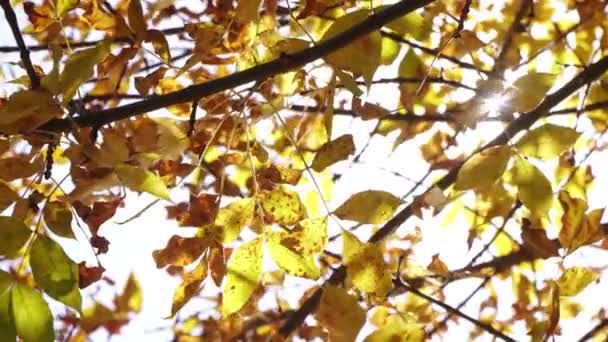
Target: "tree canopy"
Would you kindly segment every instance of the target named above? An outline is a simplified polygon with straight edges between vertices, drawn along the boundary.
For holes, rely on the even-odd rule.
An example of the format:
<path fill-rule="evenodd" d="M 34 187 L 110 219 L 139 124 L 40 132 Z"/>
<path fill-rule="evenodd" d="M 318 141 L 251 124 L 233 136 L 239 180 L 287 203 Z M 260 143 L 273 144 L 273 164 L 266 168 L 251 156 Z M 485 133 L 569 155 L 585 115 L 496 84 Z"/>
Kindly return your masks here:
<path fill-rule="evenodd" d="M 117 336 L 142 310 L 142 284 L 134 272 L 121 287 L 103 273 L 115 266 L 104 258 L 116 242 L 106 236 L 103 228 L 116 224 L 127 230 L 155 210 L 163 210 L 175 234 L 149 256 L 160 272 L 179 279 L 169 311 L 162 314 L 175 341 L 319 339 L 334 341 L 416 341 L 449 338 L 456 332 L 465 338 L 544 341 L 563 336 L 568 339 L 607 339 L 608 323 L 605 297 L 608 225 L 602 224 L 608 187 L 606 172 L 608 116 L 608 5 L 602 0 L 503 1 L 441 0 L 246 0 L 182 1 L 140 0 L 0 0 L 7 26 L 3 55 L 0 117 L 0 341 L 86 341 L 100 331 Z M 69 249 L 74 245 L 85 246 L 91 255 L 82 258 Z M 114 288 L 110 299 L 99 294 L 99 288 Z M 212 307 L 198 308 L 196 298 L 204 298 Z M 118 219 L 117 211 L 129 212 L 127 220 Z"/>

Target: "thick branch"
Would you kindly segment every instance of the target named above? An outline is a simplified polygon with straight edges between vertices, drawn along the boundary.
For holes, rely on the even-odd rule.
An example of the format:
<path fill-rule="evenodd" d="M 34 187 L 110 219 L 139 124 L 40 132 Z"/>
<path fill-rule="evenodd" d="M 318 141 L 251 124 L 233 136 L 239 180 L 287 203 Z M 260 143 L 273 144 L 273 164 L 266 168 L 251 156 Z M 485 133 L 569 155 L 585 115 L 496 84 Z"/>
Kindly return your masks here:
<path fill-rule="evenodd" d="M 5 17 L 10 27 L 14 37 L 18 46 L 18 51 L 20 52 L 20 56 L 27 73 L 30 80 L 30 84 L 32 89 L 37 89 L 40 85 L 40 79 L 36 73 L 32 63 L 30 57 L 29 51 L 24 41 L 20 31 L 15 13 L 10 3 L 10 0 L 0 0 L 0 6 L 2 7 L 5 14 Z"/>
<path fill-rule="evenodd" d="M 528 113 L 523 114 L 515 120 L 500 134 L 493 140 L 482 147 L 479 151 L 495 146 L 507 143 L 510 139 L 518 133 L 529 128 L 540 118 L 583 86 L 596 80 L 608 70 L 608 56 L 601 58 L 598 62 L 591 65 L 555 92 L 547 96 L 535 109 Z M 306 317 L 315 310 L 323 288 L 319 288 L 287 321 L 279 330 L 281 334 L 285 336 L 290 334 L 297 326 L 301 325 Z M 369 239 L 370 243 L 380 242 L 395 231 L 399 227 L 410 218 L 413 213 L 413 207 L 411 203 L 403 209 L 374 234 Z M 458 172 L 464 163 L 464 161 L 450 170 L 450 172 L 433 185 L 445 190 L 455 182 Z M 334 279 L 337 272 L 342 275 L 340 281 L 344 280 L 346 274 L 345 267 L 341 266 L 330 278 Z"/>
<path fill-rule="evenodd" d="M 200 84 L 190 86 L 178 91 L 164 95 L 156 96 L 146 100 L 77 117 L 73 121 L 80 126 L 101 126 L 108 123 L 167 107 L 173 105 L 191 101 L 252 82 L 260 80 L 301 67 L 333 52 L 345 46 L 363 36 L 379 29 L 386 24 L 404 15 L 435 1 L 433 0 L 415 0 L 413 1 L 401 1 L 369 17 L 360 23 L 326 41 L 308 49 L 289 55 L 285 55 L 276 60 L 224 77 Z M 65 131 L 71 128 L 70 120 L 53 120 L 39 128 L 48 131 Z"/>

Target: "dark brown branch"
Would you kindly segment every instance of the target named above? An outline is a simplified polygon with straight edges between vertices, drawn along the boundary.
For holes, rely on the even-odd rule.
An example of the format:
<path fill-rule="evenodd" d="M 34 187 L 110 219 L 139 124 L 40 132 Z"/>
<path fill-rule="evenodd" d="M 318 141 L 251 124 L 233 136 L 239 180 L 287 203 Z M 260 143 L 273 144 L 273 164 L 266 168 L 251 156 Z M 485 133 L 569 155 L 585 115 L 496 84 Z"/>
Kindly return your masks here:
<path fill-rule="evenodd" d="M 37 89 L 40 85 L 40 80 L 35 70 L 31 61 L 29 51 L 24 41 L 20 31 L 15 13 L 10 3 L 10 0 L 0 0 L 0 6 L 2 7 L 5 14 L 5 17 L 10 27 L 16 42 L 18 46 L 16 51 L 19 51 L 22 62 L 30 80 L 30 87 L 33 89 Z"/>
<path fill-rule="evenodd" d="M 414 1 L 401 1 L 369 17 L 358 24 L 326 41 L 308 49 L 289 55 L 285 55 L 276 60 L 224 77 L 200 84 L 190 86 L 178 91 L 163 95 L 152 97 L 146 100 L 108 109 L 74 118 L 74 122 L 80 126 L 99 126 L 177 104 L 187 102 L 246 84 L 255 81 L 262 80 L 268 77 L 301 67 L 343 47 L 354 41 L 360 37 L 379 29 L 389 22 L 430 3 L 435 0 L 416 0 Z M 56 132 L 69 130 L 72 126 L 69 120 L 53 120 L 42 126 L 39 130 Z"/>
<path fill-rule="evenodd" d="M 396 287 L 401 287 L 410 292 L 430 302 L 435 305 L 439 306 L 445 310 L 449 313 L 460 317 L 475 325 L 484 330 L 492 335 L 505 341 L 514 342 L 516 341 L 500 331 L 496 329 L 490 325 L 474 318 L 451 306 L 430 296 L 425 294 L 419 290 L 399 280 L 395 280 L 394 283 Z"/>
<path fill-rule="evenodd" d="M 547 113 L 554 107 L 573 94 L 583 86 L 596 80 L 604 74 L 608 69 L 608 56 L 601 58 L 598 62 L 592 64 L 555 92 L 549 95 L 534 109 L 530 113 L 525 113 L 512 122 L 505 130 L 494 139 L 482 147 L 479 151 L 495 146 L 507 143 L 510 139 L 518 133 L 531 127 L 536 121 Z M 280 329 L 280 333 L 284 336 L 289 335 L 297 326 L 301 325 L 305 318 L 316 309 L 319 300 L 321 296 L 322 289 L 318 288 L 315 292 L 287 321 Z M 374 234 L 371 237 L 368 242 L 373 243 L 379 242 L 383 240 L 392 233 L 412 216 L 413 212 L 413 205 L 411 204 L 403 209 Z M 445 190 L 454 183 L 460 169 L 464 163 L 464 161 L 453 168 L 442 178 L 433 185 Z M 339 277 L 335 274 L 340 274 L 342 278 L 337 280 L 342 281 L 346 274 L 345 267 L 342 266 L 332 274 L 331 278 Z M 527 254 L 524 249 L 522 253 Z"/>
<path fill-rule="evenodd" d="M 595 326 L 584 335 L 577 341 L 582 342 L 583 342 L 587 341 L 591 339 L 598 333 L 602 330 L 608 327 L 608 319 L 603 319 Z"/>

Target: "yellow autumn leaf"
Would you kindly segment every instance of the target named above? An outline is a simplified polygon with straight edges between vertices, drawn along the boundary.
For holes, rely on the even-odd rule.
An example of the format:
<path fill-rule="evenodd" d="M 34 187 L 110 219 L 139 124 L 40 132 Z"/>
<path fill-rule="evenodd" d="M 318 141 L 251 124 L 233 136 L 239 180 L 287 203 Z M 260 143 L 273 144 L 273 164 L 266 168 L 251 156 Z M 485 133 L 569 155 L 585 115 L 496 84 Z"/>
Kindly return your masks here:
<path fill-rule="evenodd" d="M 0 108 L 0 125 L 7 125 L 12 124 L 20 120 L 35 120 L 35 125 L 34 122 L 29 123 L 35 126 L 28 129 L 33 129 L 45 122 L 64 113 L 59 105 L 53 98 L 52 94 L 41 90 L 22 90 L 12 94 L 8 99 L 5 105 Z"/>
<path fill-rule="evenodd" d="M 255 203 L 255 199 L 251 198 L 245 198 L 243 199 L 239 199 L 232 202 L 225 207 L 219 209 L 215 222 L 215 224 L 223 228 L 223 243 L 229 243 L 235 240 L 239 236 L 242 229 L 251 223 L 254 215 Z"/>
<path fill-rule="evenodd" d="M 236 10 L 236 15 L 235 17 L 239 23 L 244 24 L 254 21 L 257 21 L 259 18 L 259 12 L 261 0 L 239 0 Z"/>
<path fill-rule="evenodd" d="M 383 298 L 392 287 L 392 283 L 391 272 L 388 270 L 382 254 L 381 246 L 374 243 L 363 243 L 357 239 L 358 238 L 351 233 L 343 230 L 342 234 L 343 244 L 343 262 L 347 269 L 347 273 L 355 287 L 360 291 L 372 294 L 378 297 Z"/>
<path fill-rule="evenodd" d="M 596 272 L 588 268 L 575 266 L 568 269 L 564 272 L 558 280 L 557 284 L 559 288 L 560 295 L 568 297 L 575 296 L 581 292 L 590 284 L 596 280 L 599 276 Z"/>
<path fill-rule="evenodd" d="M 63 95 L 63 104 L 67 104 L 76 93 L 80 85 L 91 78 L 94 73 L 94 67 L 105 59 L 110 54 L 111 48 L 111 40 L 104 40 L 92 48 L 81 50 L 69 56 L 65 64 L 65 66 L 59 78 L 59 86 Z"/>
<path fill-rule="evenodd" d="M 242 245 L 236 249 L 228 261 L 227 266 L 228 271 L 223 289 L 222 314 L 226 316 L 235 312 L 241 309 L 251 296 L 258 285 L 262 269 L 262 240 L 258 237 Z"/>
<path fill-rule="evenodd" d="M 171 60 L 171 55 L 169 45 L 167 40 L 165 36 L 161 31 L 151 29 L 146 31 L 144 39 L 152 44 L 154 50 L 160 57 L 165 63 L 169 64 Z"/>
<path fill-rule="evenodd" d="M 130 155 L 128 141 L 125 135 L 115 130 L 109 130 L 103 132 L 103 141 L 99 149 L 94 149 L 89 155 L 99 167 L 112 167 L 127 161 Z"/>
<path fill-rule="evenodd" d="M 558 236 L 561 244 L 570 253 L 582 246 L 590 244 L 600 240 L 603 235 L 600 221 L 603 214 L 604 209 L 597 209 L 592 211 L 586 215 L 587 203 L 584 199 L 578 198 L 574 198 L 566 191 L 561 191 L 558 197 L 563 210 L 563 214 L 561 218 L 562 226 Z"/>
<path fill-rule="evenodd" d="M 144 18 L 142 6 L 140 0 L 130 0 L 128 8 L 128 18 L 129 24 L 131 28 L 135 32 L 136 36 L 139 41 L 143 39 L 147 28 L 147 24 Z"/>
<path fill-rule="evenodd" d="M 155 250 L 152 252 L 152 256 L 156 264 L 157 268 L 162 268 L 168 265 L 172 265 L 180 267 L 186 266 L 191 264 L 201 256 L 206 251 L 209 246 L 208 241 L 202 237 L 182 237 L 174 234 L 168 241 L 166 245 L 163 249 Z"/>
<path fill-rule="evenodd" d="M 141 192 L 146 192 L 165 200 L 169 200 L 169 192 L 166 186 L 160 177 L 156 174 L 150 171 L 137 166 L 133 166 L 128 164 L 122 164 L 115 166 L 114 171 L 123 185 L 134 191 Z"/>
<path fill-rule="evenodd" d="M 269 192 L 266 192 L 260 195 L 260 199 L 262 207 L 266 215 L 274 222 L 285 225 L 292 225 L 298 222 L 306 216 L 306 209 L 302 203 L 297 192 L 290 190 L 287 187 L 283 186 L 275 189 Z"/>
<path fill-rule="evenodd" d="M 523 113 L 528 112 L 535 108 L 544 98 L 552 87 L 556 78 L 555 75 L 547 73 L 529 73 L 519 78 L 513 83 L 511 91 L 512 95 L 511 102 L 514 110 Z"/>
<path fill-rule="evenodd" d="M 354 141 L 352 135 L 346 134 L 324 144 L 316 154 L 311 166 L 315 171 L 320 172 L 329 166 L 339 161 L 347 159 L 349 155 L 353 154 L 355 151 Z"/>
<path fill-rule="evenodd" d="M 382 224 L 392 217 L 399 204 L 399 198 L 386 191 L 368 190 L 353 195 L 335 210 L 334 213 L 339 219 L 350 220 L 366 224 Z"/>
<path fill-rule="evenodd" d="M 516 146 L 519 152 L 527 156 L 545 159 L 557 157 L 573 145 L 581 134 L 572 128 L 555 125 L 548 123 L 529 131 L 517 142 Z"/>
<path fill-rule="evenodd" d="M 514 183 L 518 188 L 518 198 L 532 213 L 538 217 L 546 216 L 552 205 L 553 199 L 553 192 L 551 184 L 544 174 L 535 166 L 527 160 L 518 156 L 515 161 L 515 164 L 512 170 L 512 178 Z"/>
<path fill-rule="evenodd" d="M 335 342 L 351 342 L 356 340 L 356 338 L 364 324 L 366 319 L 366 313 L 360 306 L 356 298 L 348 294 L 346 289 L 332 285 L 326 285 L 323 290 L 320 302 L 315 317 L 321 326 L 328 330 L 330 341 Z"/>
<path fill-rule="evenodd" d="M 79 1 L 80 0 L 56 0 L 55 6 L 56 12 L 58 18 L 61 18 L 64 14 L 73 9 L 78 5 Z"/>
<path fill-rule="evenodd" d="M 354 42 L 326 56 L 325 61 L 331 65 L 338 68 L 350 71 L 356 75 L 361 75 L 367 82 L 371 81 L 376 70 L 381 63 L 382 44 L 381 39 L 381 34 L 377 31 L 374 32 L 360 38 Z M 347 14 L 335 20 L 322 37 L 322 41 L 325 41 L 348 29 L 366 19 L 370 14 L 369 10 L 359 10 Z"/>
<path fill-rule="evenodd" d="M 208 267 L 206 255 L 204 256 L 193 270 L 185 273 L 182 281 L 174 291 L 171 309 L 171 318 L 175 315 L 191 298 L 199 293 L 201 289 L 201 285 L 207 275 Z"/>
<path fill-rule="evenodd" d="M 492 186 L 503 174 L 509 161 L 511 154 L 511 149 L 507 146 L 496 146 L 484 150 L 475 154 L 465 162 L 459 171 L 456 182 L 454 186 L 455 190 L 468 190 L 472 189 L 479 190 L 483 190 Z"/>
<path fill-rule="evenodd" d="M 312 254 L 301 254 L 294 250 L 289 248 L 294 238 L 289 236 L 287 232 L 277 232 L 267 231 L 265 235 L 266 237 L 267 246 L 270 256 L 280 268 L 292 276 L 307 278 L 317 280 L 320 276 L 320 271 L 315 263 Z"/>
<path fill-rule="evenodd" d="M 364 342 L 382 342 L 386 341 L 405 342 L 422 342 L 426 340 L 426 333 L 422 324 L 406 323 L 401 315 L 393 315 L 388 317 L 385 324 L 381 327 L 373 332 L 364 339 Z"/>
<path fill-rule="evenodd" d="M 432 27 L 432 20 L 424 16 L 420 13 L 416 12 L 412 12 L 408 14 L 392 21 L 385 26 L 403 36 L 410 36 L 417 40 L 422 41 L 426 39 L 430 35 Z"/>

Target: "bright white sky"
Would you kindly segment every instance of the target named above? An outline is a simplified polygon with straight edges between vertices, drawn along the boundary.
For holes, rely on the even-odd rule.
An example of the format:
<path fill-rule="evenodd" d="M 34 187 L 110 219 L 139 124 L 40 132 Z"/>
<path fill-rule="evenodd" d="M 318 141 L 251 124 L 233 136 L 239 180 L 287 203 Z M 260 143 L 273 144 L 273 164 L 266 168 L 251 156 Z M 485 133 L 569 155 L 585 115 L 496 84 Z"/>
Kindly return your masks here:
<path fill-rule="evenodd" d="M 109 253 L 100 257 L 103 265 L 107 270 L 106 275 L 115 280 L 117 284 L 115 290 L 121 290 L 129 273 L 133 271 L 143 286 L 144 299 L 142 313 L 123 329 L 121 335 L 112 337 L 113 342 L 141 341 L 168 341 L 172 336 L 171 331 L 157 331 L 157 327 L 170 327 L 171 321 L 163 319 L 170 311 L 173 290 L 180 281 L 157 269 L 151 256 L 153 250 L 163 248 L 170 236 L 177 233 L 184 235 L 190 234 L 195 230 L 186 228 L 178 228 L 174 222 L 165 220 L 164 202 L 157 205 L 140 218 L 123 226 L 110 221 L 103 225 L 99 233 L 111 242 Z M 349 169 L 336 187 L 330 202 L 330 208 L 334 208 L 355 192 L 372 189 L 389 191 L 396 195 L 404 195 L 413 184 L 385 170 L 394 170 L 417 181 L 426 173 L 426 165 L 423 161 L 418 148 L 419 144 L 426 141 L 427 135 L 403 144 L 391 153 L 394 135 L 386 139 L 375 138 L 362 159 L 363 163 Z M 469 254 L 466 249 L 468 225 L 462 216 L 451 227 L 440 227 L 442 215 L 434 218 L 412 219 L 399 230 L 399 234 L 404 235 L 418 225 L 424 234 L 423 243 L 415 249 L 416 261 L 425 267 L 431 260 L 431 256 L 437 253 L 450 269 L 456 269 L 465 265 L 476 250 Z M 606 206 L 605 195 L 608 190 L 608 181 L 605 168 L 606 152 L 598 152 L 589 159 L 597 177 L 590 199 L 590 208 Z M 356 146 L 360 149 L 366 142 L 375 123 L 339 118 L 335 124 L 334 137 L 347 133 L 354 134 Z M 561 322 L 564 335 L 557 340 L 568 341 L 573 340 L 593 325 L 588 314 L 583 314 L 575 320 Z M 390 109 L 396 108 L 398 99 L 394 86 L 378 85 L 371 88 L 368 98 Z M 23 73 L 6 62 L 18 62 L 19 54 L 2 54 L 0 58 L 0 67 L 4 74 L 4 79 L 0 79 L 0 95 L 6 96 L 16 89 L 5 82 L 13 77 L 12 72 Z M 447 287 L 446 294 L 449 304 L 456 305 L 479 284 L 479 280 L 467 280 Z M 129 206 L 118 210 L 116 217 L 117 221 L 128 218 L 151 201 L 152 197 L 130 193 L 125 202 Z M 566 266 L 577 264 L 585 260 L 596 266 L 601 262 L 608 265 L 608 258 L 604 251 L 589 249 L 566 258 Z M 486 141 L 493 137 L 501 127 L 497 124 L 486 124 L 483 129 L 463 140 L 464 152 L 472 150 L 482 141 Z M 590 308 L 589 312 L 595 312 L 603 303 L 595 298 L 606 298 L 601 286 L 593 285 L 577 298 Z M 63 245 L 75 260 L 92 260 L 90 251 L 84 238 L 78 245 L 62 239 Z M 293 278 L 286 282 L 285 293 L 293 303 L 297 303 L 303 290 L 313 282 Z M 466 340 L 469 323 L 460 323 L 457 328 L 452 322 L 450 333 L 452 340 Z M 0 45 L 16 45 L 5 20 L 0 20 Z M 182 311 L 182 315 L 205 308 L 213 309 L 213 304 L 207 301 L 194 299 Z M 494 285 L 501 299 L 512 294 L 511 283 L 494 281 Z M 462 310 L 475 316 L 483 296 L 484 289 Z M 103 285 L 96 300 L 110 301 L 113 289 Z M 510 335 L 518 340 L 527 340 L 525 327 L 520 326 Z M 506 300 L 500 308 L 499 319 L 510 316 L 509 304 Z M 549 278 L 556 269 L 557 261 L 548 263 L 546 271 Z M 22 29 L 28 23 L 20 7 L 17 12 Z M 96 333 L 92 341 L 108 341 L 105 333 Z M 343 171 L 350 166 L 350 162 L 342 162 L 332 170 Z M 92 303 L 86 294 L 96 289 L 95 285 L 84 291 L 85 305 Z M 205 292 L 212 293 L 217 290 L 211 282 L 207 282 Z M 362 240 L 370 236 L 369 230 L 361 229 L 359 236 Z M 392 76 L 386 67 L 375 76 Z M 33 53 L 33 59 L 36 64 L 44 53 Z M 332 234 L 339 231 L 338 227 L 330 220 Z M 367 335 L 373 327 L 366 326 L 360 337 Z M 56 313 L 63 309 L 58 305 L 52 305 Z M 329 248 L 338 251 L 341 245 L 333 245 Z M 519 76 L 520 72 L 510 75 L 511 80 Z M 572 70 L 566 70 L 567 77 L 572 76 Z M 518 227 L 509 227 L 509 231 L 517 231 Z M 269 261 L 265 266 L 274 267 Z"/>

